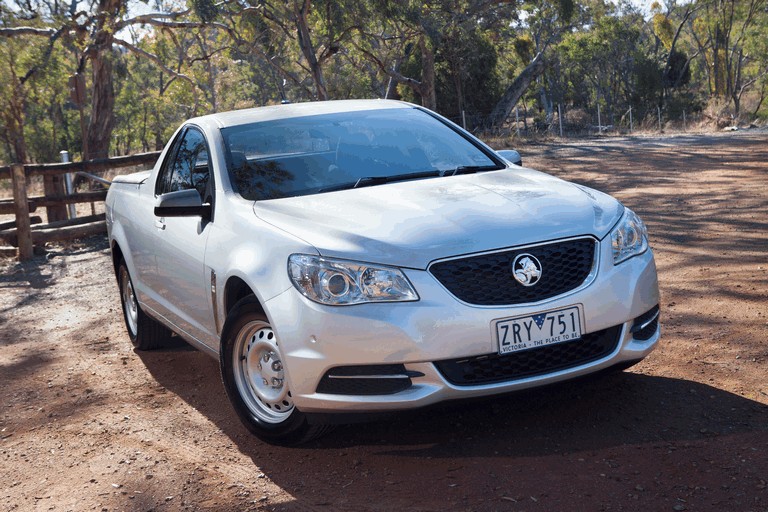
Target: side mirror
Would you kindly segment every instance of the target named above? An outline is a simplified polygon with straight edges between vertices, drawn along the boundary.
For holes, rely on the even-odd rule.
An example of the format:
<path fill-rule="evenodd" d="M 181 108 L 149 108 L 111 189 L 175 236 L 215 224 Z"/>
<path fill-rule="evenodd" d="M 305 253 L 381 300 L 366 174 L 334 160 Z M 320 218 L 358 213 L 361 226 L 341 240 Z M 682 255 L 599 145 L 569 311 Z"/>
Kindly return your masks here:
<path fill-rule="evenodd" d="M 516 165 L 522 166 L 522 158 L 519 152 L 515 150 L 498 150 L 496 153 L 506 160 Z"/>
<path fill-rule="evenodd" d="M 158 196 L 155 205 L 154 212 L 155 216 L 162 217 L 177 217 L 198 216 L 209 219 L 211 211 L 211 204 L 203 203 L 196 188 L 166 193 Z"/>

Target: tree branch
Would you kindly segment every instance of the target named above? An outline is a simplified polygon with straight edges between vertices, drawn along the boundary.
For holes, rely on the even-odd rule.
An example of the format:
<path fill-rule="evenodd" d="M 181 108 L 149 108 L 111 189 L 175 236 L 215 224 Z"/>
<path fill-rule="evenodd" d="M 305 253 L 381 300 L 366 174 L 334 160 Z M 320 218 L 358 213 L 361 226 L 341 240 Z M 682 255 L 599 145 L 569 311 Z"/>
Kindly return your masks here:
<path fill-rule="evenodd" d="M 31 35 L 49 37 L 53 36 L 57 31 L 50 28 L 46 29 L 30 27 L 14 27 L 12 28 L 0 28 L 0 36 L 9 37 L 14 37 L 22 35 Z"/>
<path fill-rule="evenodd" d="M 149 25 L 156 27 L 163 28 L 170 28 L 174 29 L 183 28 L 202 28 L 209 24 L 201 22 L 177 22 L 173 21 L 151 20 L 136 22 L 137 23 Z M 124 26 L 128 26 L 126 23 Z"/>
<path fill-rule="evenodd" d="M 230 45 L 231 46 L 225 46 L 212 51 L 201 56 L 190 59 L 187 62 L 190 64 L 194 64 L 195 62 L 206 61 L 210 60 L 210 58 L 217 54 L 227 50 L 235 50 L 236 48 Z"/>
<path fill-rule="evenodd" d="M 58 30 L 54 31 L 50 36 L 47 47 L 43 55 L 42 62 L 34 65 L 20 80 L 20 83 L 23 84 L 39 70 L 41 66 L 47 64 L 48 61 L 52 53 L 54 45 L 61 35 L 67 28 L 65 25 Z"/>
<path fill-rule="evenodd" d="M 369 51 L 362 48 L 358 45 L 354 46 L 360 51 L 372 62 L 379 67 L 380 70 L 397 82 L 411 87 L 418 92 L 421 91 L 422 82 L 405 76 L 393 69 L 388 68 L 383 61 L 382 61 L 375 55 Z"/>
<path fill-rule="evenodd" d="M 148 24 L 158 26 L 157 23 L 164 23 L 163 20 L 175 20 L 183 16 L 187 15 L 192 11 L 188 9 L 180 12 L 166 13 L 151 13 L 137 16 L 125 20 L 119 21 L 115 24 L 118 30 L 127 26 L 137 24 Z"/>
<path fill-rule="evenodd" d="M 185 74 L 179 73 L 170 68 L 161 61 L 158 57 L 123 40 L 115 37 L 113 39 L 114 43 L 122 46 L 131 52 L 142 56 L 153 62 L 164 71 L 170 75 L 188 82 L 194 89 L 196 86 L 194 80 Z"/>

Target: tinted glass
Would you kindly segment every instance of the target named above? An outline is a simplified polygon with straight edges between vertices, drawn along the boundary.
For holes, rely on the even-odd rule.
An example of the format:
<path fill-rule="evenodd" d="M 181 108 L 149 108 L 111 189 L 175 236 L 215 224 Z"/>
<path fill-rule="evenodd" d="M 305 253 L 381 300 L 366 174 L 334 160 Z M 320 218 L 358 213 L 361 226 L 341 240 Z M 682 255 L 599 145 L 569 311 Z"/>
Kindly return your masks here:
<path fill-rule="evenodd" d="M 208 150 L 204 136 L 197 130 L 189 128 L 183 136 L 178 145 L 173 156 L 165 170 L 160 193 L 191 189 L 197 189 L 203 199 L 210 176 L 208 164 Z"/>
<path fill-rule="evenodd" d="M 311 194 L 368 177 L 389 177 L 425 171 L 451 171 L 461 167 L 499 167 L 492 159 L 468 140 L 435 118 L 417 109 L 386 109 L 284 119 L 222 129 L 222 133 L 228 153 L 228 169 L 237 192 L 247 199 L 260 200 Z"/>

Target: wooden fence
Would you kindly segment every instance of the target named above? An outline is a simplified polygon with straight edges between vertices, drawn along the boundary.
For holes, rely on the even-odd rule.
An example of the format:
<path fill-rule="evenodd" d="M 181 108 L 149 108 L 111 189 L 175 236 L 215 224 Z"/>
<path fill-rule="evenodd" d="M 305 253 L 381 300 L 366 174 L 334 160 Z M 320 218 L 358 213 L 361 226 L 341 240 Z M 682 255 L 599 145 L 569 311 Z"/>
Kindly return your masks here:
<path fill-rule="evenodd" d="M 29 197 L 27 190 L 28 178 L 36 176 L 49 177 L 81 172 L 89 174 L 131 167 L 143 166 L 147 168 L 153 166 L 159 155 L 159 151 L 133 155 L 71 163 L 13 165 L 0 167 L 0 180 L 12 180 L 13 199 L 0 199 L 0 214 L 15 214 L 15 221 L 0 223 L 0 245 L 6 244 L 18 249 L 18 257 L 20 261 L 26 261 L 32 258 L 35 244 L 40 244 L 51 241 L 69 240 L 106 232 L 106 226 L 103 214 L 50 222 L 43 224 L 40 216 L 29 216 L 39 207 L 47 207 L 49 214 L 46 218 L 54 217 L 50 213 L 52 209 L 64 207 L 71 204 L 102 202 L 106 197 L 107 189 L 79 193 L 36 196 Z M 16 249 L 7 249 L 3 252 L 13 251 Z"/>

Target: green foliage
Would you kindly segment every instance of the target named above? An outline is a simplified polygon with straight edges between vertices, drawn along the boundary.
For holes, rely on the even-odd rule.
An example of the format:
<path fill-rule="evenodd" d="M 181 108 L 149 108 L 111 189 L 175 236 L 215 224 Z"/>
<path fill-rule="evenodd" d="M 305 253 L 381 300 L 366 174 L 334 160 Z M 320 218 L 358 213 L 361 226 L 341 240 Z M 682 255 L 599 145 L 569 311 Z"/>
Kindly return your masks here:
<path fill-rule="evenodd" d="M 350 61 L 351 56 L 345 55 L 341 58 L 332 60 L 327 67 L 327 84 L 330 97 L 337 99 L 348 99 L 378 97 L 384 96 L 388 82 L 386 77 L 381 76 L 377 69 L 369 63 L 361 59 L 354 62 Z"/>
<path fill-rule="evenodd" d="M 466 115 L 477 119 L 489 114 L 500 95 L 500 83 L 496 72 L 497 64 L 497 57 L 495 49 L 486 36 L 478 31 L 457 31 L 444 34 L 435 52 L 436 93 L 438 112 L 454 120 L 461 120 L 463 110 Z M 412 52 L 403 64 L 401 72 L 408 76 L 421 77 L 422 58 L 420 52 Z M 401 84 L 397 89 L 401 99 L 420 104 L 420 99 L 412 89 Z"/>
<path fill-rule="evenodd" d="M 125 76 L 117 93 L 116 126 L 114 134 L 115 146 L 114 151 L 118 153 L 127 153 L 139 151 L 151 151 L 161 149 L 181 121 L 195 114 L 196 95 L 189 83 L 169 75 L 158 68 L 153 63 L 135 56 L 130 56 L 124 60 Z M 174 42 L 186 43 L 182 40 L 173 38 L 163 32 L 159 32 L 152 36 L 145 37 L 139 45 L 142 50 L 157 55 L 172 55 Z"/>
<path fill-rule="evenodd" d="M 646 55 L 642 55 L 635 63 L 634 73 L 636 78 L 634 92 L 631 97 L 631 103 L 636 109 L 645 107 L 646 109 L 655 104 L 662 90 L 663 85 L 662 80 L 662 66 L 655 60 Z"/>
<path fill-rule="evenodd" d="M 660 13 L 656 13 L 652 18 L 653 28 L 654 33 L 668 50 L 671 48 L 673 37 L 674 39 L 674 28 L 670 19 L 666 16 Z"/>
<path fill-rule="evenodd" d="M 557 10 L 560 18 L 566 23 L 570 22 L 573 18 L 576 12 L 576 3 L 572 0 L 558 0 L 558 6 Z"/>
<path fill-rule="evenodd" d="M 591 31 L 569 34 L 557 48 L 562 57 L 567 75 L 588 77 L 598 89 L 606 89 L 627 88 L 634 62 L 637 58 L 640 39 L 640 31 L 633 23 L 633 19 L 610 16 L 606 16 L 596 21 Z"/>
<path fill-rule="evenodd" d="M 213 0 L 190 0 L 193 10 L 202 21 L 207 23 L 213 21 L 218 16 L 218 9 Z"/>
<path fill-rule="evenodd" d="M 689 120 L 692 115 L 700 112 L 705 108 L 705 104 L 700 95 L 689 89 L 683 89 L 681 90 L 673 91 L 667 99 L 666 110 L 668 117 L 672 119 L 682 119 L 685 115 Z"/>
<path fill-rule="evenodd" d="M 665 85 L 669 87 L 677 87 L 686 85 L 690 82 L 691 74 L 690 67 L 686 65 L 688 61 L 688 57 L 684 52 L 677 50 L 673 50 L 669 57 L 669 69 L 667 69 L 664 77 Z"/>
<path fill-rule="evenodd" d="M 460 119 L 463 111 L 472 116 L 487 116 L 493 108 L 500 95 L 500 85 L 496 73 L 497 57 L 494 47 L 483 34 L 477 31 L 460 31 L 446 36 L 436 56 L 436 82 L 437 103 L 440 112 L 449 117 Z"/>
<path fill-rule="evenodd" d="M 67 77 L 70 72 L 72 63 L 64 49 L 58 45 L 41 44 L 38 36 L 0 37 L 0 142 L 0 161 L 7 162 L 23 159 L 27 161 L 58 161 L 60 150 L 69 148 L 78 137 L 79 128 L 68 107 L 68 90 Z M 40 29 L 45 28 L 45 23 L 40 18 L 31 21 L 18 19 L 13 11 L 4 6 L 0 13 L 0 27 L 25 25 Z"/>
<path fill-rule="evenodd" d="M 694 0 L 690 3 L 654 3 L 648 19 L 627 1 L 591 0 L 524 0 L 516 3 L 475 0 L 416 1 L 324 0 L 289 2 L 189 0 L 192 13 L 121 28 L 116 26 L 129 17 L 125 0 L 106 0 L 78 5 L 86 10 L 72 21 L 66 3 L 29 4 L 0 0 L 0 28 L 21 27 L 61 30 L 53 40 L 46 32 L 0 36 L 0 160 L 7 162 L 24 153 L 29 161 L 56 161 L 61 148 L 77 154 L 83 150 L 82 120 L 86 125 L 94 109 L 90 93 L 82 110 L 71 102 L 68 79 L 80 68 L 88 91 L 93 87 L 90 64 L 99 22 L 106 24 L 100 38 L 116 37 L 130 44 L 107 44 L 97 50 L 112 55 L 115 127 L 111 137 L 112 154 L 159 149 L 183 119 L 216 111 L 279 103 L 283 99 L 305 101 L 320 97 L 323 86 L 328 99 L 384 97 L 391 80 L 398 81 L 398 96 L 420 104 L 433 93 L 435 109 L 456 121 L 466 112 L 470 127 L 489 114 L 507 87 L 539 52 L 544 54 L 545 71 L 522 97 L 527 106 L 538 104 L 541 123 L 550 123 L 555 103 L 565 107 L 564 118 L 595 124 L 598 104 L 605 123 L 618 122 L 631 106 L 637 120 L 661 107 L 669 119 L 716 103 L 746 116 L 768 117 L 768 13 L 765 0 Z M 167 4 L 181 13 L 185 5 Z M 97 17 L 100 4 L 109 11 Z"/>
<path fill-rule="evenodd" d="M 527 34 L 523 34 L 520 36 L 515 38 L 513 42 L 513 46 L 515 53 L 522 62 L 529 62 L 535 57 L 535 44 L 532 38 Z"/>

